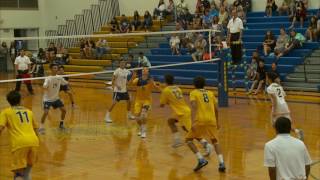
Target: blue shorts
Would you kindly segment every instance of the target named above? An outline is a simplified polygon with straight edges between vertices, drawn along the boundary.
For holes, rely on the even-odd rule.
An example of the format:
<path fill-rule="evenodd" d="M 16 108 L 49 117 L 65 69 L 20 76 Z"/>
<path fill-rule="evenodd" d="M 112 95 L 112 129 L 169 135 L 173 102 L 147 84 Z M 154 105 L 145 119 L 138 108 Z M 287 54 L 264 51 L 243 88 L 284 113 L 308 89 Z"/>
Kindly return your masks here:
<path fill-rule="evenodd" d="M 50 109 L 52 107 L 55 109 L 59 108 L 64 107 L 64 106 L 63 102 L 59 99 L 57 100 L 52 102 L 50 101 L 46 101 L 42 104 L 44 104 L 44 109 Z"/>
<path fill-rule="evenodd" d="M 117 101 L 118 102 L 122 100 L 127 100 L 125 101 L 130 100 L 130 98 L 128 92 L 123 92 L 125 93 L 119 92 L 114 92 L 113 95 L 113 100 Z"/>

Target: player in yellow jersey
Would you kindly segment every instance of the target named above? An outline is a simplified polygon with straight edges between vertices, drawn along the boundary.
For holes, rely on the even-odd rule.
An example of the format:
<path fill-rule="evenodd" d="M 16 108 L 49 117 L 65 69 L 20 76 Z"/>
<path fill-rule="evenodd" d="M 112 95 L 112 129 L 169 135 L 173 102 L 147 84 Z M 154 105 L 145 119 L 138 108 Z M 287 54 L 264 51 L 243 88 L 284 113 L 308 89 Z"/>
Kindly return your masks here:
<path fill-rule="evenodd" d="M 145 67 L 142 71 L 142 73 L 141 77 L 136 78 L 135 77 L 131 84 L 137 87 L 134 106 L 134 113 L 136 117 L 136 120 L 138 124 L 138 135 L 142 138 L 146 138 L 146 121 L 148 113 L 151 109 L 152 99 L 152 90 L 156 87 L 155 83 L 151 77 L 150 78 L 149 69 Z"/>
<path fill-rule="evenodd" d="M 30 177 L 31 169 L 37 158 L 37 150 L 39 145 L 39 141 L 38 137 L 36 133 L 38 127 L 33 117 L 33 113 L 28 109 L 20 105 L 21 100 L 21 96 L 19 92 L 15 91 L 12 91 L 7 94 L 7 100 L 11 106 L 1 112 L 0 117 L 0 135 L 6 126 L 10 135 L 12 158 L 12 170 L 14 174 L 14 180 L 22 179 L 27 180 L 31 179 Z"/>
<path fill-rule="evenodd" d="M 168 119 L 168 124 L 173 134 L 174 143 L 173 143 L 172 147 L 176 148 L 184 144 L 180 141 L 180 137 L 176 123 L 180 123 L 181 126 L 184 131 L 189 132 L 191 128 L 191 111 L 189 107 L 185 101 L 182 90 L 177 86 L 174 85 L 174 76 L 168 74 L 164 76 L 166 87 L 162 90 L 160 98 L 160 107 L 164 107 L 165 105 L 169 105 L 174 112 L 174 115 Z M 199 140 L 200 142 L 206 150 L 206 155 L 210 155 L 211 152 L 213 148 L 211 144 L 209 144 L 205 139 Z"/>
<path fill-rule="evenodd" d="M 198 165 L 194 169 L 194 171 L 197 171 L 208 164 L 208 161 L 204 159 L 202 155 L 194 144 L 192 139 L 201 139 L 203 138 L 211 140 L 214 146 L 216 153 L 218 157 L 219 165 L 219 172 L 225 172 L 225 166 L 223 158 L 218 142 L 218 128 L 219 130 L 218 115 L 217 102 L 213 92 L 204 89 L 205 83 L 205 79 L 202 77 L 195 77 L 194 82 L 195 90 L 191 91 L 190 96 L 190 100 L 192 108 L 192 115 L 193 119 L 191 131 L 186 135 L 186 141 L 191 150 L 195 153 L 198 159 Z"/>

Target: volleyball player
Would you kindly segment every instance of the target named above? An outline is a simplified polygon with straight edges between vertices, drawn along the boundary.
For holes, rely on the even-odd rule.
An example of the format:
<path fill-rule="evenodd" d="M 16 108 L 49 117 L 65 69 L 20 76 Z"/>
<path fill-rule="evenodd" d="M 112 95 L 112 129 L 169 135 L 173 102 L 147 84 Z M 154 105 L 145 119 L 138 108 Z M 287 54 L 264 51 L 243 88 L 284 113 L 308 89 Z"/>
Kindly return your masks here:
<path fill-rule="evenodd" d="M 174 115 L 168 119 L 168 124 L 170 128 L 173 135 L 174 142 L 172 146 L 174 148 L 176 148 L 183 145 L 182 141 L 181 141 L 180 137 L 176 123 L 180 123 L 181 126 L 184 131 L 189 132 L 191 128 L 191 111 L 189 107 L 185 101 L 182 91 L 179 87 L 174 85 L 174 76 L 168 74 L 164 77 L 165 79 L 166 87 L 162 90 L 160 98 L 160 107 L 164 107 L 165 105 L 169 105 L 174 112 L 175 115 Z M 213 148 L 211 144 L 210 144 L 204 139 L 200 140 L 199 138 L 199 142 L 202 144 L 206 151 L 206 156 L 210 155 Z"/>
<path fill-rule="evenodd" d="M 52 107 L 55 109 L 59 108 L 61 112 L 61 119 L 59 125 L 59 129 L 64 129 L 64 121 L 66 114 L 66 110 L 63 103 L 60 99 L 59 94 L 61 84 L 62 85 L 67 85 L 68 83 L 65 79 L 59 76 L 58 75 L 59 66 L 56 64 L 50 64 L 50 67 L 51 75 L 45 78 L 45 81 L 43 85 L 44 91 L 43 102 L 44 108 L 44 112 L 42 116 L 41 121 L 39 132 L 40 134 L 44 134 L 45 132 L 44 124 L 49 112 L 50 108 Z"/>
<path fill-rule="evenodd" d="M 131 102 L 129 94 L 127 88 L 128 83 L 128 79 L 131 74 L 131 72 L 125 68 L 126 66 L 126 61 L 122 59 L 120 62 L 119 68 L 116 69 L 114 73 L 112 78 L 113 94 L 113 100 L 112 104 L 106 113 L 105 117 L 105 121 L 108 123 L 112 123 L 112 118 L 111 120 L 110 114 L 114 107 L 118 102 L 123 100 L 128 102 L 127 103 L 128 118 L 132 119 L 136 118 L 132 115 L 131 110 Z"/>
<path fill-rule="evenodd" d="M 60 87 L 60 91 L 62 91 L 68 95 L 70 99 L 72 106 L 73 108 L 74 106 L 74 99 L 73 95 L 71 91 L 70 84 L 66 84 L 68 85 L 61 85 Z M 64 68 L 64 66 L 60 65 L 59 68 L 58 74 L 61 75 L 65 75 Z M 70 79 L 67 77 L 62 77 L 67 81 Z"/>
<path fill-rule="evenodd" d="M 38 127 L 33 117 L 34 117 L 32 111 L 22 106 L 21 105 L 21 94 L 17 91 L 12 91 L 7 94 L 7 100 L 11 107 L 3 110 L 0 116 L 0 135 L 6 126 L 10 135 L 11 146 L 12 158 L 12 170 L 14 174 L 14 180 L 22 179 L 25 180 L 31 180 L 30 176 L 32 167 L 36 161 L 37 157 L 37 152 L 39 145 L 39 140 L 36 133 Z"/>
<path fill-rule="evenodd" d="M 137 87 L 134 105 L 134 115 L 136 116 L 136 120 L 138 125 L 138 135 L 142 138 L 146 138 L 146 122 L 148 113 L 151 109 L 152 99 L 152 90 L 156 87 L 157 87 L 155 83 L 149 74 L 149 69 L 145 67 L 146 68 L 143 68 L 141 77 L 136 78 L 132 81 L 132 85 L 136 86 Z"/>
<path fill-rule="evenodd" d="M 289 108 L 285 99 L 286 94 L 282 87 L 282 86 L 277 83 L 279 78 L 277 74 L 273 72 L 268 72 L 267 74 L 267 78 L 269 85 L 267 89 L 267 92 L 271 100 L 272 104 L 272 110 L 271 114 L 272 124 L 274 125 L 276 120 L 280 117 L 285 117 L 291 120 L 292 121 Z M 297 136 L 300 140 L 304 140 L 304 134 L 302 130 L 298 129 L 292 128 L 292 130 Z"/>
<path fill-rule="evenodd" d="M 195 90 L 191 91 L 190 95 L 190 99 L 192 108 L 192 114 L 193 120 L 191 130 L 186 137 L 186 141 L 189 147 L 192 151 L 196 155 L 198 159 L 198 163 L 194 170 L 197 171 L 208 164 L 208 162 L 199 151 L 197 147 L 193 144 L 193 139 L 210 139 L 214 146 L 217 156 L 218 156 L 219 166 L 218 170 L 221 172 L 225 172 L 225 166 L 222 153 L 221 152 L 220 147 L 218 143 L 218 128 L 219 130 L 218 115 L 217 102 L 213 92 L 204 89 L 205 83 L 205 79 L 202 77 L 195 77 L 194 82 Z"/>

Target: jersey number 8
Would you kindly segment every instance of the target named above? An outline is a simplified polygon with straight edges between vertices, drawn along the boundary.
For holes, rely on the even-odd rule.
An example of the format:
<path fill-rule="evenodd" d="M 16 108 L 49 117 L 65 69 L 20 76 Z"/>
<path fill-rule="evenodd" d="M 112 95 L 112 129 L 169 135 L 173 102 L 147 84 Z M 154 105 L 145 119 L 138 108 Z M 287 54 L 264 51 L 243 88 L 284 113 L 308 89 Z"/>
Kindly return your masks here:
<path fill-rule="evenodd" d="M 203 96 L 204 102 L 209 103 L 209 98 L 207 94 L 208 93 L 203 93 Z"/>

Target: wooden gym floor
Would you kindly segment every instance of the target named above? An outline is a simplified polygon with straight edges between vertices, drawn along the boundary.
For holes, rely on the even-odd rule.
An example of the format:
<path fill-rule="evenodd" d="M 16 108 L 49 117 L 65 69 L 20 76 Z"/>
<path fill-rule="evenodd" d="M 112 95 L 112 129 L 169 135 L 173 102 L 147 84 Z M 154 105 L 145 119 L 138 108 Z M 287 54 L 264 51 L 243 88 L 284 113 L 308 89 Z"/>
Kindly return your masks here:
<path fill-rule="evenodd" d="M 220 143 L 222 147 L 227 169 L 226 174 L 219 174 L 217 170 L 217 160 L 214 152 L 210 157 L 209 164 L 198 173 L 191 171 L 197 162 L 195 157 L 186 146 L 175 149 L 171 148 L 172 138 L 166 120 L 169 116 L 171 111 L 167 108 L 163 109 L 159 108 L 159 94 L 153 94 L 153 106 L 148 123 L 148 132 L 146 140 L 141 140 L 136 134 L 136 128 L 134 120 L 126 120 L 125 103 L 118 104 L 112 113 L 114 123 L 106 125 L 103 121 L 106 109 L 111 103 L 111 94 L 109 90 L 89 88 L 74 88 L 76 107 L 71 109 L 69 100 L 65 94 L 61 93 L 68 111 L 66 121 L 67 131 L 61 132 L 57 130 L 59 115 L 58 111 L 52 110 L 47 121 L 47 134 L 40 137 L 39 159 L 33 170 L 33 180 L 103 180 L 107 179 L 118 180 L 141 180 L 161 180 L 165 179 L 174 180 L 195 179 L 204 180 L 220 179 L 225 180 L 241 180 L 248 179 L 257 180 L 268 179 L 267 170 L 263 165 L 263 150 L 265 142 L 274 137 L 274 131 L 270 123 L 269 117 L 271 104 L 262 95 L 260 99 L 230 99 L 230 108 L 219 108 L 219 115 L 222 127 L 220 131 Z M 305 141 L 313 160 L 320 160 L 320 102 L 319 97 L 310 98 L 314 101 L 302 102 L 290 102 L 289 105 L 291 109 L 293 118 L 297 126 L 305 131 Z M 13 178 L 10 169 L 10 150 L 7 131 L 0 135 L 0 180 L 9 180 Z M 35 87 L 36 95 L 28 96 L 23 86 L 24 105 L 32 109 L 37 120 L 41 118 L 42 108 L 42 91 L 40 87 Z M 5 95 L 13 85 L 0 87 L 0 109 L 8 106 L 5 100 Z M 312 167 L 312 175 L 320 177 L 320 164 Z"/>

